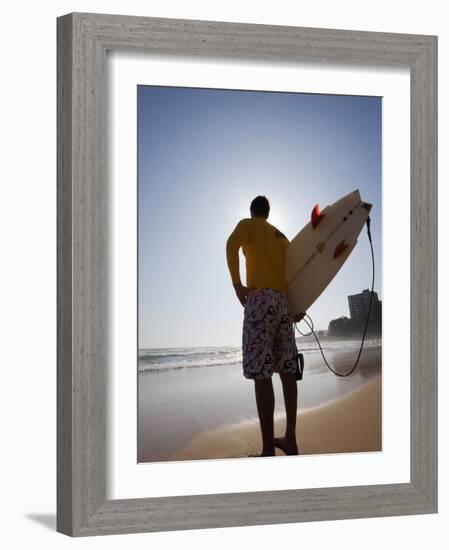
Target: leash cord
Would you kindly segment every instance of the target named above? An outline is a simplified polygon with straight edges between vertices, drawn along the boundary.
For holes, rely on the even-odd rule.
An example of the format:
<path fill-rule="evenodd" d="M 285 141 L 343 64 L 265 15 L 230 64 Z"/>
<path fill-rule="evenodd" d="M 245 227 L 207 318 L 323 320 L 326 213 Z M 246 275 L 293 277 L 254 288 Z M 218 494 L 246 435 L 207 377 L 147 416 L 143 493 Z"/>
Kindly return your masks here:
<path fill-rule="evenodd" d="M 372 281 L 369 305 L 364 329 L 361 343 L 357 358 L 354 365 L 349 372 L 343 374 L 334 370 L 328 362 L 325 356 L 319 339 L 314 330 L 313 322 L 310 316 L 306 312 L 300 322 L 304 321 L 310 329 L 310 333 L 303 333 L 298 327 L 296 322 L 294 323 L 296 331 L 303 336 L 310 336 L 312 333 L 318 345 L 324 361 L 329 370 L 335 374 L 336 376 L 345 377 L 349 376 L 356 368 L 359 362 L 363 348 L 368 325 L 371 311 L 375 277 L 375 267 L 374 254 L 371 234 L 370 229 L 370 218 L 368 217 L 366 222 L 367 226 L 367 232 L 370 245 L 372 261 Z"/>

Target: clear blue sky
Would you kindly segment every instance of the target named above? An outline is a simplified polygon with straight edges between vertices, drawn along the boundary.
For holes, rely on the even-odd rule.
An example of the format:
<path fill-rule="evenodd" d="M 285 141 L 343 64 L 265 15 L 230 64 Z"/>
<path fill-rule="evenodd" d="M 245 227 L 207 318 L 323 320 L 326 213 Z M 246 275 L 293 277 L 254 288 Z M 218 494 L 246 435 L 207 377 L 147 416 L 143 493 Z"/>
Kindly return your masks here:
<path fill-rule="evenodd" d="M 308 221 L 314 204 L 319 203 L 322 208 L 354 189 L 359 189 L 363 200 L 374 204 L 371 214 L 376 266 L 376 290 L 381 297 L 381 98 L 373 97 L 162 87 L 138 86 L 138 231 L 139 347 L 164 347 L 241 345 L 243 308 L 236 298 L 226 263 L 226 240 L 240 219 L 249 216 L 249 204 L 256 195 L 266 195 L 271 202 L 270 222 L 281 230 L 291 240 Z M 347 297 L 371 285 L 371 259 L 366 230 L 362 229 L 356 248 L 329 286 L 309 311 L 316 328 L 327 328 L 330 320 L 341 315 L 349 315 Z M 245 281 L 244 256 L 240 253 L 241 277 Z"/>

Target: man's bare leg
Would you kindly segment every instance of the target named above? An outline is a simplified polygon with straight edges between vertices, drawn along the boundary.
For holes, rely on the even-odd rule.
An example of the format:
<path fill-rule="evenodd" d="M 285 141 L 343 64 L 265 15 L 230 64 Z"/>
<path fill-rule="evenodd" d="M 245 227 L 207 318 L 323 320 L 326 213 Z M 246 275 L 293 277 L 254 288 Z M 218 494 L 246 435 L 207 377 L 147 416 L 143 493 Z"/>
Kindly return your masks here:
<path fill-rule="evenodd" d="M 273 418 L 274 412 L 274 403 L 275 403 L 273 386 L 271 377 L 267 379 L 255 380 L 255 394 L 263 445 L 261 456 L 275 456 L 274 441 L 274 422 Z"/>
<path fill-rule="evenodd" d="M 276 438 L 275 443 L 280 443 L 280 447 L 286 450 L 286 454 L 298 454 L 296 438 L 297 401 L 297 383 L 295 373 L 280 373 L 280 376 L 282 384 L 286 414 L 286 430 L 284 438 Z"/>

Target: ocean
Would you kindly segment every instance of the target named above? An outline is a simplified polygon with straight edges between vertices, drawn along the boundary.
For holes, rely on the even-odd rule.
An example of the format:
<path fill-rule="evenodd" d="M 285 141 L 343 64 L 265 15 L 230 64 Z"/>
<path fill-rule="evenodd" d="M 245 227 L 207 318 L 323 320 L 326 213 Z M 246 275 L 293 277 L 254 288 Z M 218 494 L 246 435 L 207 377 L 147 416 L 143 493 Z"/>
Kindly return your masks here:
<path fill-rule="evenodd" d="M 140 349 L 138 353 L 138 363 L 139 373 L 146 374 L 190 368 L 202 368 L 222 366 L 234 367 L 242 364 L 242 355 L 241 346 L 223 346 L 221 347 L 200 347 L 158 348 Z M 360 340 L 347 340 L 323 339 L 321 344 L 325 354 L 333 355 L 338 352 L 353 352 L 357 353 L 360 347 Z M 297 349 L 306 356 L 321 354 L 316 341 L 308 338 L 297 338 Z M 313 359 L 310 372 L 320 373 L 325 366 Z M 378 347 L 378 342 L 369 340 L 364 342 L 364 348 Z"/>

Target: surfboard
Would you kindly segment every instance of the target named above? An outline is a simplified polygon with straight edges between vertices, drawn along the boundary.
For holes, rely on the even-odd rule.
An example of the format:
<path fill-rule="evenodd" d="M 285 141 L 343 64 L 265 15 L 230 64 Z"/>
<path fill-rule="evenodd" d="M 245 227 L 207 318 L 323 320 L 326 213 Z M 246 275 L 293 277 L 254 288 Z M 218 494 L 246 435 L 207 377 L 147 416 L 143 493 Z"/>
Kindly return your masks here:
<path fill-rule="evenodd" d="M 348 258 L 355 246 L 359 235 L 369 215 L 372 205 L 362 201 L 359 191 L 355 190 L 321 210 L 318 204 L 313 208 L 310 221 L 294 238 L 288 245 L 286 251 L 286 274 L 288 301 L 290 314 L 294 317 L 304 314 L 319 297 L 328 286 Z"/>

